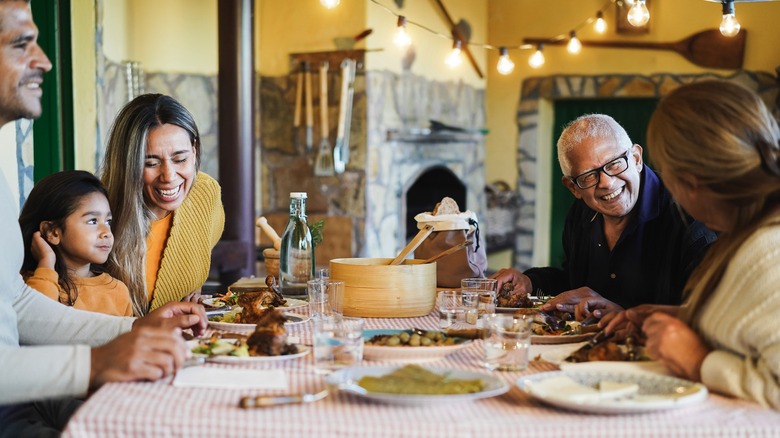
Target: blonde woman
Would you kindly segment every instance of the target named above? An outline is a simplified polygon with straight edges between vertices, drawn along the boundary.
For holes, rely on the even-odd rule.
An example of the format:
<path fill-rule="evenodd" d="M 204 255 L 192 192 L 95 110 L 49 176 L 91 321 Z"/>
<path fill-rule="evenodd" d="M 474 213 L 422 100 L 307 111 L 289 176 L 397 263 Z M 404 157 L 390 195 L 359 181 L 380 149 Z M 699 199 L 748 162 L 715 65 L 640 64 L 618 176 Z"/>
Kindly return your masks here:
<path fill-rule="evenodd" d="M 108 198 L 113 213 L 114 251 L 108 262 L 109 273 L 124 282 L 130 290 L 135 315 L 140 316 L 168 302 L 182 300 L 197 301 L 202 286 L 208 277 L 212 250 L 221 236 L 224 226 L 224 213 L 219 185 L 214 179 L 198 170 L 201 151 L 198 129 L 190 112 L 172 97 L 159 94 L 147 94 L 136 97 L 120 111 L 110 131 L 102 171 L 102 180 L 108 191 Z"/>
<path fill-rule="evenodd" d="M 706 384 L 712 390 L 780 409 L 780 296 L 780 130 L 770 111 L 756 94 L 738 85 L 714 80 L 681 86 L 661 101 L 649 124 L 647 139 L 652 160 L 660 170 L 666 184 L 682 208 L 720 234 L 686 285 L 686 302 L 679 310 L 655 311 L 647 308 L 626 311 L 611 322 L 607 330 L 614 330 L 628 321 L 641 328 L 649 354 L 677 375 Z"/>

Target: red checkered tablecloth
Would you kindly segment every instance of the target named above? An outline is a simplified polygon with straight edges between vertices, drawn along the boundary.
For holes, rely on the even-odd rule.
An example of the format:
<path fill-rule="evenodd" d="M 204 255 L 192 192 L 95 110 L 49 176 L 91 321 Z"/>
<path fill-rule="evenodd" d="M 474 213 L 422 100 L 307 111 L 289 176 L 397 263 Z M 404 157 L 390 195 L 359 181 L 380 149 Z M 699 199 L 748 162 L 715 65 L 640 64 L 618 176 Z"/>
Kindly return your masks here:
<path fill-rule="evenodd" d="M 332 394 L 318 402 L 261 409 L 245 410 L 237 407 L 241 396 L 275 393 L 258 390 L 208 389 L 173 387 L 168 380 L 149 383 L 119 383 L 105 385 L 76 412 L 64 433 L 66 437 L 217 436 L 242 437 L 447 437 L 595 437 L 780 437 L 780 414 L 752 403 L 711 394 L 705 402 L 684 408 L 655 413 L 628 415 L 599 415 L 575 413 L 552 408 L 534 401 L 512 384 L 521 375 L 554 370 L 555 365 L 534 361 L 524 373 L 496 372 L 513 387 L 504 395 L 481 400 L 416 407 L 382 404 L 346 394 Z M 279 368 L 287 372 L 290 393 L 317 392 L 325 387 L 324 378 L 314 373 L 311 354 L 301 359 L 253 365 L 259 369 Z M 478 341 L 430 366 L 485 371 L 480 365 L 482 351 Z M 394 319 L 367 319 L 366 328 L 437 328 L 438 318 L 434 315 L 418 318 Z M 310 322 L 289 326 L 290 336 L 301 336 L 303 343 L 310 343 Z M 237 368 L 233 365 L 206 364 L 210 367 Z M 366 366 L 387 364 L 365 361 Z"/>

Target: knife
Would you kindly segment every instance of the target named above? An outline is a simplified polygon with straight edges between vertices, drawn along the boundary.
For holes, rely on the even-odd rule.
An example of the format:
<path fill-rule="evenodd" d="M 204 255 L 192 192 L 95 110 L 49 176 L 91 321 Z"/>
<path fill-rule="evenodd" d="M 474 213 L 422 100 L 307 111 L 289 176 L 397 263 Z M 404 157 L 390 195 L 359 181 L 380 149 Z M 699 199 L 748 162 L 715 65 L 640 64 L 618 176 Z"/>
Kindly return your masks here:
<path fill-rule="evenodd" d="M 261 408 L 284 405 L 295 404 L 300 404 L 314 402 L 324 399 L 329 394 L 329 390 L 326 389 L 316 393 L 307 393 L 294 395 L 276 396 L 245 396 L 240 399 L 239 406 L 244 409 Z"/>

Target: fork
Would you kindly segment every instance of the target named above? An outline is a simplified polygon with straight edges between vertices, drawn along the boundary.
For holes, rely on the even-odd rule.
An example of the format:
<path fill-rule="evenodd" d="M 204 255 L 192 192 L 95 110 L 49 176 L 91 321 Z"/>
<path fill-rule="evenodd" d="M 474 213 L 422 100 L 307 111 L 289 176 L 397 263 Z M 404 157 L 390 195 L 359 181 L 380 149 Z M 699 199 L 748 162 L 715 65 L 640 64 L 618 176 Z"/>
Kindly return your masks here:
<path fill-rule="evenodd" d="M 329 389 L 325 389 L 316 393 L 308 393 L 292 395 L 276 396 L 245 396 L 240 399 L 239 406 L 244 409 L 261 408 L 293 404 L 301 404 L 319 401 L 327 397 L 329 393 Z"/>

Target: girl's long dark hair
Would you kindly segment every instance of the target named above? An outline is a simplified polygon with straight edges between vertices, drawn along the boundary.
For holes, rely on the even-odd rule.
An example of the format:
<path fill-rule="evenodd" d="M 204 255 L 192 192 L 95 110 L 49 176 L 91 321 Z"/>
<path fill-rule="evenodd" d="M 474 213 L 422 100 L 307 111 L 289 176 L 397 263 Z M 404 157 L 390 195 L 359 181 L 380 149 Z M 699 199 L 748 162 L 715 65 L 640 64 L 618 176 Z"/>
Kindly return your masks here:
<path fill-rule="evenodd" d="M 29 275 L 38 267 L 38 262 L 32 254 L 31 249 L 33 234 L 40 230 L 41 222 L 48 222 L 64 231 L 66 218 L 76 210 L 83 197 L 92 193 L 98 192 L 107 197 L 107 192 L 98 178 L 89 172 L 76 170 L 71 170 L 48 175 L 35 185 L 29 195 L 21 211 L 19 222 L 24 240 L 25 255 L 21 271 L 22 275 Z M 67 293 L 67 297 L 61 296 L 60 301 L 64 304 L 72 306 L 78 295 L 77 288 L 70 278 L 67 269 L 61 261 L 58 246 L 51 246 L 57 257 L 55 265 L 59 283 L 63 290 Z M 92 270 L 100 270 L 100 266 L 92 265 Z"/>

